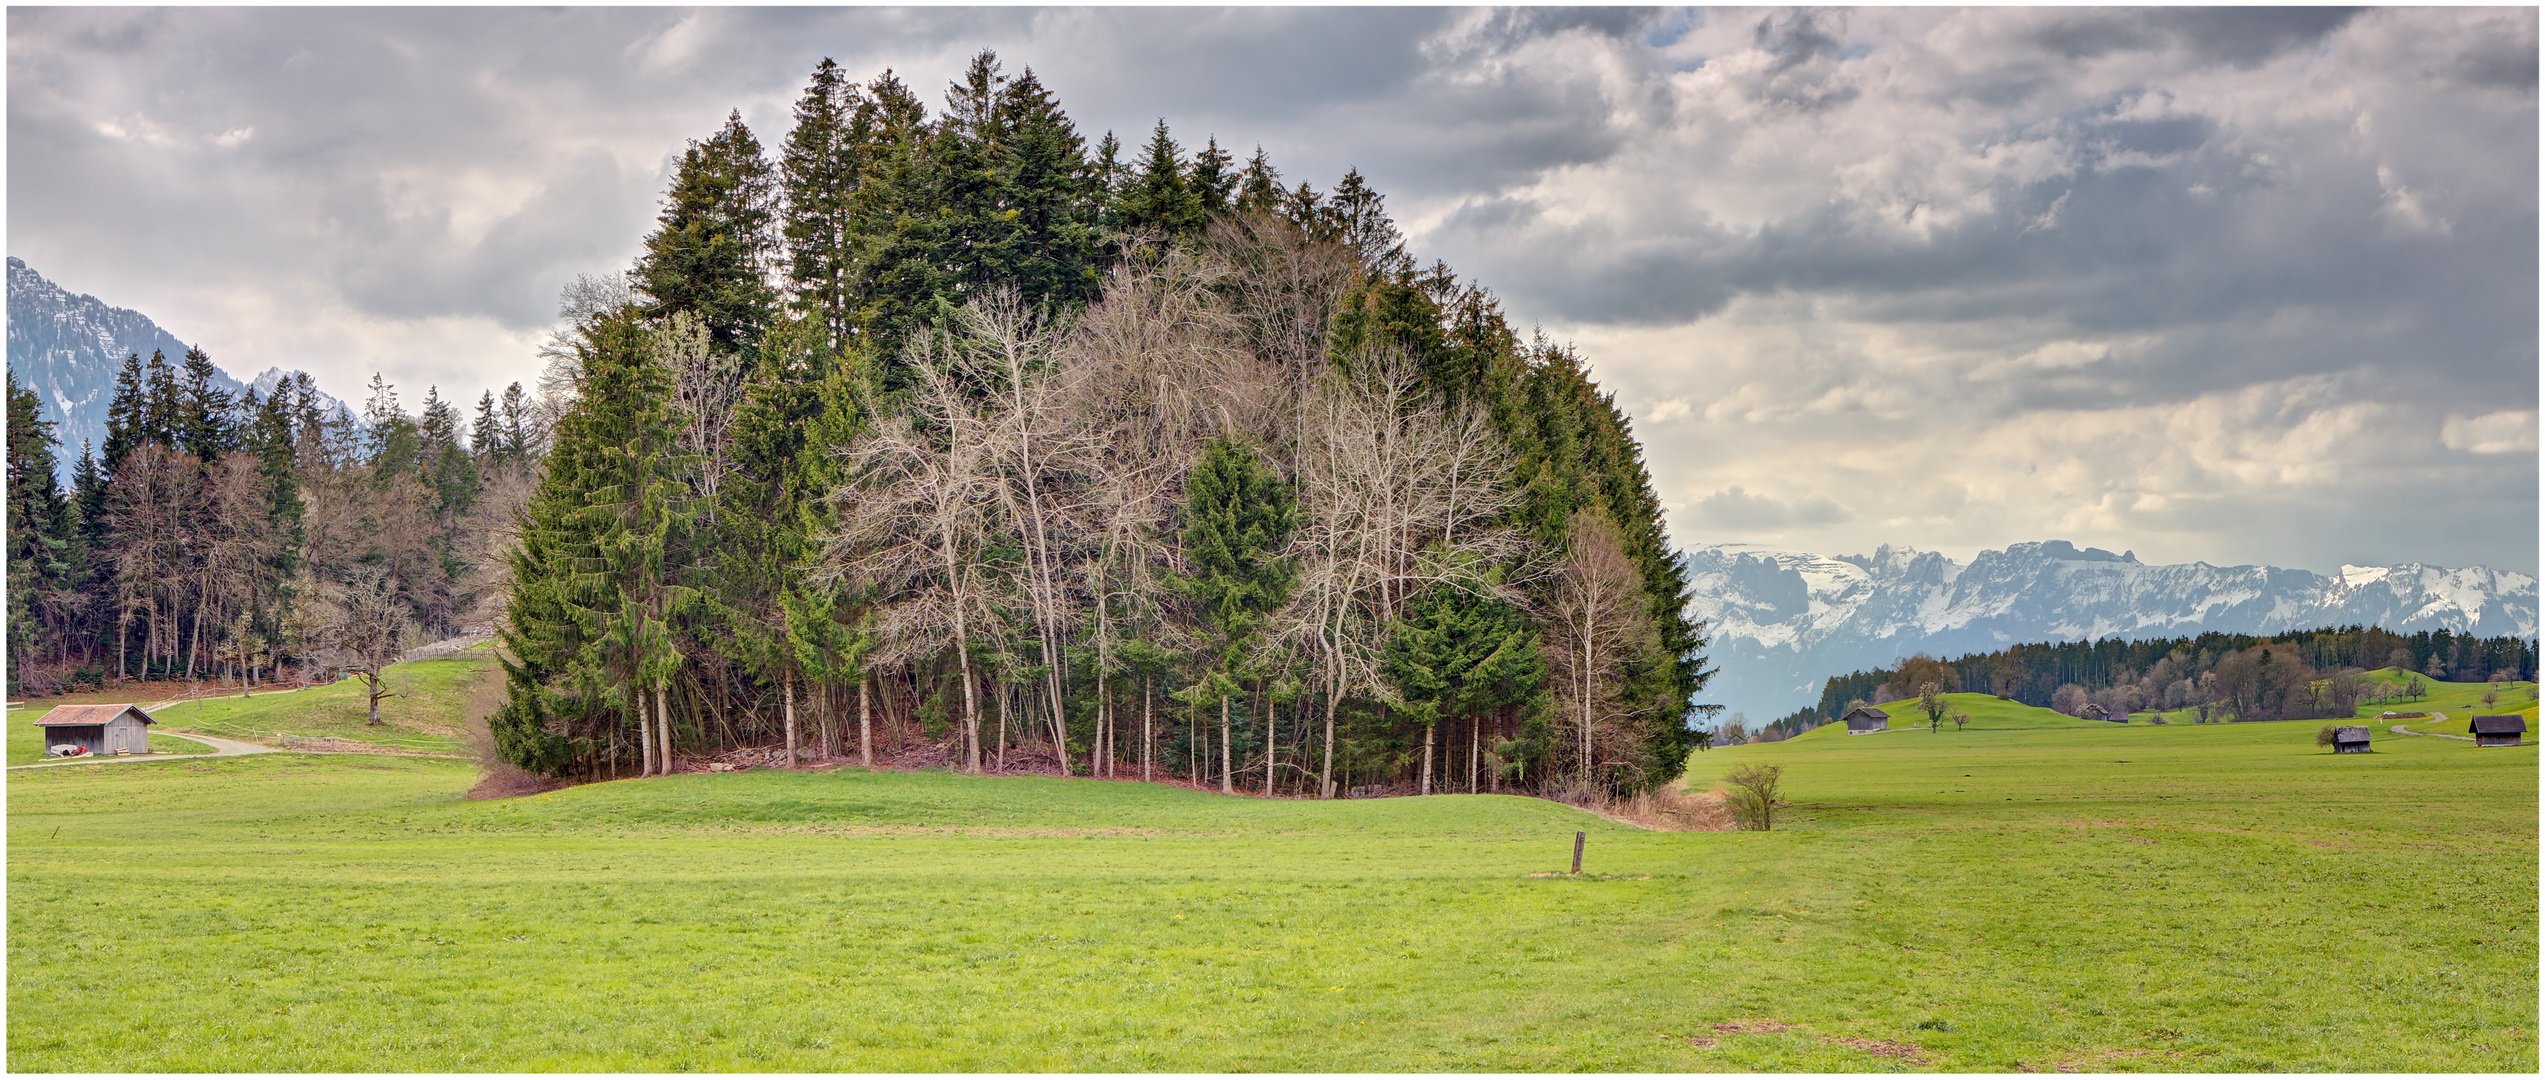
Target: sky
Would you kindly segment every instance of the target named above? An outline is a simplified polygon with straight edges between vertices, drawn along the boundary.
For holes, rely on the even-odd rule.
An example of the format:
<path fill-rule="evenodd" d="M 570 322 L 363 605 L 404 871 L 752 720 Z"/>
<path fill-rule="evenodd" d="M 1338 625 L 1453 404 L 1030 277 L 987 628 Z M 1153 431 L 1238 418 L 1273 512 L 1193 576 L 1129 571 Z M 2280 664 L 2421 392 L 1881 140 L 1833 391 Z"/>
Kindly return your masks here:
<path fill-rule="evenodd" d="M 980 48 L 1038 74 L 1091 139 L 1109 129 L 1136 143 L 1159 118 L 1188 146 L 1214 135 L 1242 158 L 1259 144 L 1289 180 L 1324 187 L 1355 166 L 1385 195 L 1414 252 L 1494 290 L 1515 322 L 1574 345 L 1632 418 L 1675 540 L 1840 554 L 1899 544 L 1961 557 L 2024 540 L 2065 539 L 2165 562 L 2538 566 L 2538 13 L 2536 9 L 1458 9 L 1454 8 L 120 9 L 8 9 L 7 250 L 64 287 L 144 312 L 236 373 L 303 367 L 348 399 L 379 371 L 413 404 L 429 384 L 460 400 L 534 373 L 565 282 L 632 266 L 680 149 L 736 111 L 773 147 L 814 64 L 828 55 L 860 79 L 890 68 L 932 99 Z"/>

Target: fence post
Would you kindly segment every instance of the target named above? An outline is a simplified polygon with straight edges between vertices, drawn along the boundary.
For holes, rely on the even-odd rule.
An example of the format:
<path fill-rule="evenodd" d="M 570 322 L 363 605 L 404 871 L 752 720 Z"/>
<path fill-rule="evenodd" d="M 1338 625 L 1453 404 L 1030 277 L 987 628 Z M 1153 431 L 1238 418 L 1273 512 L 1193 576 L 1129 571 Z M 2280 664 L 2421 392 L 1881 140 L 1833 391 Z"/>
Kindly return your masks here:
<path fill-rule="evenodd" d="M 1577 874 L 1581 872 L 1586 833 L 1577 830 L 1573 850 L 1571 873 Z"/>

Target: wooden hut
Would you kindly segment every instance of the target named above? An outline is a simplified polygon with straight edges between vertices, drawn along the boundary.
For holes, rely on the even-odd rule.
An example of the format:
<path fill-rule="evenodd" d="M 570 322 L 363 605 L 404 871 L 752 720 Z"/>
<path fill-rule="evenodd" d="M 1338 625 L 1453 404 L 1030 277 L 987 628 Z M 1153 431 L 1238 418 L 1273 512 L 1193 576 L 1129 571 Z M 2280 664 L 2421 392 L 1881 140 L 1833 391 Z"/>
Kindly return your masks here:
<path fill-rule="evenodd" d="M 2479 746 L 2514 746 L 2519 744 L 2526 729 L 2526 725 L 2522 716 L 2515 714 L 2477 715 L 2471 719 L 2469 730 Z"/>
<path fill-rule="evenodd" d="M 2333 750 L 2336 753 L 2365 753 L 2370 751 L 2370 730 L 2367 726 L 2349 725 L 2334 727 Z"/>
<path fill-rule="evenodd" d="M 148 754 L 147 727 L 157 722 L 143 710 L 132 704 L 101 704 L 97 705 L 67 705 L 54 708 L 35 722 L 43 730 L 48 755 L 68 756 L 54 753 L 57 748 L 77 746 L 93 754 Z"/>
<path fill-rule="evenodd" d="M 1889 718 L 1888 714 L 1868 706 L 1854 709 L 1842 717 L 1849 735 L 1871 734 L 1887 730 Z"/>
<path fill-rule="evenodd" d="M 2079 714 L 2082 719 L 2120 723 L 2128 723 L 2129 714 L 2125 712 L 2110 712 L 2098 703 L 2087 703 Z"/>

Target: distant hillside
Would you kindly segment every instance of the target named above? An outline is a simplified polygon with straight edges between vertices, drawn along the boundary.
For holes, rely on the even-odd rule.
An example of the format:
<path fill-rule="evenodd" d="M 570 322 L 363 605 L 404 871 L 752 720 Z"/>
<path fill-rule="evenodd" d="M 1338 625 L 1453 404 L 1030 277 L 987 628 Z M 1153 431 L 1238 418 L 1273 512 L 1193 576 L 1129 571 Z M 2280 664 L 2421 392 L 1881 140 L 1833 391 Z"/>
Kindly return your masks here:
<path fill-rule="evenodd" d="M 58 471 L 66 484 L 84 443 L 102 444 L 116 369 L 127 355 L 147 357 L 156 350 L 174 364 L 189 346 L 138 311 L 110 305 L 94 296 L 69 293 L 13 256 L 7 258 L 7 368 L 42 399 L 46 419 L 56 421 Z M 220 388 L 236 393 L 252 384 L 263 395 L 292 372 L 273 367 L 244 384 L 223 370 L 215 377 Z M 325 403 L 349 417 L 352 411 L 338 400 L 328 396 Z"/>
<path fill-rule="evenodd" d="M 1690 614 L 1709 620 L 1718 672 L 1706 696 L 1759 721 L 1817 702 L 1822 680 L 1835 673 L 1882 667 L 1920 651 L 1939 656 L 1990 651 L 2020 642 L 2177 637 L 2212 631 L 2262 634 L 2352 623 L 2407 633 L 2425 630 L 2534 639 L 2538 626 L 2537 581 L 2530 574 L 2479 567 L 2448 568 L 2412 563 L 2381 567 L 2346 566 L 2333 575 L 2266 566 L 2147 565 L 2132 556 L 2050 540 L 1982 552 L 1967 566 L 1933 552 L 1884 546 L 1870 556 L 1827 557 L 1730 544 L 1686 550 L 1693 591 Z"/>

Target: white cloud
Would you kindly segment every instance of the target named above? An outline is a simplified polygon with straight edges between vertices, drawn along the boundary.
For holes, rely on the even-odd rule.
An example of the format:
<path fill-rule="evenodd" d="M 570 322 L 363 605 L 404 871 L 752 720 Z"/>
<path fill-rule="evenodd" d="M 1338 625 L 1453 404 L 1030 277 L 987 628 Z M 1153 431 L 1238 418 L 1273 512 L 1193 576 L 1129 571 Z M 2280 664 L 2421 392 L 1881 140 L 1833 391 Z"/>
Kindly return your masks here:
<path fill-rule="evenodd" d="M 2442 428 L 2442 444 L 2451 449 L 2477 454 L 2534 454 L 2538 449 L 2538 413 L 2535 409 L 2497 412 L 2471 417 L 2450 415 Z"/>

